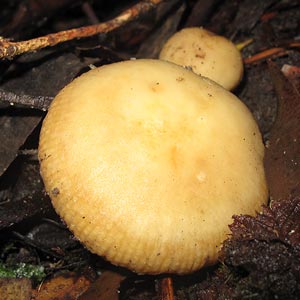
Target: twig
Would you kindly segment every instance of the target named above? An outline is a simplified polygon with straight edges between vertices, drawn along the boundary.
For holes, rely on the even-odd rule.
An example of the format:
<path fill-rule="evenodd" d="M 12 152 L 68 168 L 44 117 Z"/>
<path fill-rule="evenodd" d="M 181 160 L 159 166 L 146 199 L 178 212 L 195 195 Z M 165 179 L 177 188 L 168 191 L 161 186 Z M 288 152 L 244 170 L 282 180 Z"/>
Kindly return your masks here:
<path fill-rule="evenodd" d="M 171 277 L 163 277 L 158 280 L 159 299 L 162 300 L 174 300 L 174 294 L 173 281 Z"/>
<path fill-rule="evenodd" d="M 255 63 L 264 59 L 270 58 L 275 56 L 277 57 L 286 54 L 286 52 L 284 48 L 272 48 L 263 51 L 252 56 L 248 57 L 244 59 L 244 63 L 247 64 Z"/>
<path fill-rule="evenodd" d="M 83 11 L 89 19 L 91 22 L 91 24 L 98 24 L 100 21 L 94 11 L 90 3 L 86 1 L 82 4 L 82 9 Z"/>
<path fill-rule="evenodd" d="M 295 48 L 300 48 L 300 42 L 295 41 L 284 44 L 282 44 L 282 46 L 269 49 L 265 50 L 254 55 L 246 58 L 244 59 L 244 63 L 247 64 L 256 63 L 256 62 L 270 58 L 278 57 L 283 56 L 287 54 L 288 49 Z"/>
<path fill-rule="evenodd" d="M 159 4 L 165 0 L 149 0 L 147 1 L 142 1 L 121 13 L 120 15 L 110 21 L 97 24 L 68 30 L 55 33 L 40 37 L 25 41 L 16 42 L 12 42 L 6 39 L 1 38 L 0 43 L 0 58 L 7 58 L 12 59 L 13 57 L 24 53 L 31 52 L 50 46 L 56 45 L 60 43 L 76 39 L 88 37 L 101 33 L 107 33 L 137 18 L 141 14 L 146 12 L 153 8 L 154 6 Z"/>
<path fill-rule="evenodd" d="M 13 235 L 25 243 L 25 244 L 38 249 L 46 254 L 47 254 L 55 258 L 60 259 L 64 257 L 64 255 L 62 254 L 60 254 L 50 249 L 48 249 L 44 246 L 42 246 L 38 244 L 33 240 L 26 236 L 19 233 L 20 232 L 12 231 Z"/>
<path fill-rule="evenodd" d="M 22 95 L 18 95 L 11 92 L 6 91 L 0 88 L 0 102 L 6 102 L 10 104 L 11 105 L 19 104 L 27 106 L 45 111 L 47 110 L 50 104 L 54 97 L 40 96 Z"/>

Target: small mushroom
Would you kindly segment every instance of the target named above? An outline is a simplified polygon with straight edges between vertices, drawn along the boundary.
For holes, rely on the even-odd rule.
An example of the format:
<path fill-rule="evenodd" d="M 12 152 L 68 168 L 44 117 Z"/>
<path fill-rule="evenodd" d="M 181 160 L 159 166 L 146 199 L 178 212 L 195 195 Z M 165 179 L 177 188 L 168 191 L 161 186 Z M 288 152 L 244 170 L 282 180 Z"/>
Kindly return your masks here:
<path fill-rule="evenodd" d="M 45 187 L 52 200 L 53 206 L 77 238 L 91 251 L 105 258 L 116 265 L 123 266 L 139 273 L 189 273 L 202 267 L 216 262 L 221 245 L 229 232 L 228 226 L 232 221 L 232 214 L 254 214 L 267 200 L 267 190 L 263 165 L 264 148 L 258 127 L 251 114 L 244 104 L 231 93 L 212 81 L 174 64 L 158 60 L 145 59 L 120 62 L 94 69 L 82 75 L 67 86 L 55 97 L 42 126 L 38 153 Z"/>
<path fill-rule="evenodd" d="M 224 37 L 215 34 L 203 28 L 193 27 L 183 29 L 170 37 L 163 47 L 160 53 L 159 58 L 163 60 L 169 61 L 186 67 L 190 67 L 196 74 L 210 78 L 230 91 L 235 88 L 241 80 L 243 73 L 243 63 L 241 53 L 231 41 Z"/>

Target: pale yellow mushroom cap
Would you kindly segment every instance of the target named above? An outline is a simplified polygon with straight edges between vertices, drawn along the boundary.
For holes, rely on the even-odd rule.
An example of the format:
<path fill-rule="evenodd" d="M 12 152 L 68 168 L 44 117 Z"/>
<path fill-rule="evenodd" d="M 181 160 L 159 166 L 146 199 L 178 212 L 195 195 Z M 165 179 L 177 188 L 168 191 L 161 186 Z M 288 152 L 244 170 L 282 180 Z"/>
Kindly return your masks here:
<path fill-rule="evenodd" d="M 215 34 L 203 28 L 194 27 L 183 29 L 170 37 L 161 50 L 159 57 L 160 59 L 169 61 L 183 66 L 190 67 L 196 74 L 207 77 L 221 85 L 226 89 L 231 90 L 237 86 L 241 79 L 243 74 L 243 63 L 241 54 L 234 44 L 226 38 Z"/>
<path fill-rule="evenodd" d="M 56 210 L 74 234 L 87 248 L 117 265 L 123 266 L 139 273 L 188 273 L 216 262 L 221 244 L 229 232 L 228 226 L 232 221 L 232 214 L 254 214 L 268 198 L 263 166 L 264 148 L 258 128 L 251 114 L 243 103 L 232 94 L 213 82 L 177 65 L 159 60 L 137 60 L 116 63 L 91 70 L 76 79 L 62 90 L 54 100 L 43 123 L 40 136 L 39 155 L 43 180 Z"/>

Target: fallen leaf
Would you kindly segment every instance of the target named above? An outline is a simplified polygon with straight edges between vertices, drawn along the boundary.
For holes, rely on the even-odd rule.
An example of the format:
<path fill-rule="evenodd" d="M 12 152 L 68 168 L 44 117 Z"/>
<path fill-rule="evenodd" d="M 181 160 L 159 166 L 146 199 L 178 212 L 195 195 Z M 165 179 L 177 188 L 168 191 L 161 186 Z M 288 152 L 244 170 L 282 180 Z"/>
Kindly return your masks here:
<path fill-rule="evenodd" d="M 59 223 L 55 223 L 54 221 L 50 222 L 44 222 L 39 224 L 34 227 L 28 232 L 26 236 L 38 247 L 45 249 L 55 249 L 59 247 L 60 250 L 63 254 L 66 249 L 74 248 L 79 243 L 74 237 L 71 232 L 64 227 Z"/>
<path fill-rule="evenodd" d="M 0 197 L 0 229 L 10 226 L 21 221 L 38 213 L 49 211 L 52 207 L 49 199 L 43 191 L 43 184 L 39 172 L 39 165 L 35 162 L 18 159 L 11 165 L 6 173 L 2 176 L 1 181 L 2 185 L 7 184 L 9 188 L 5 194 Z"/>
<path fill-rule="evenodd" d="M 78 297 L 88 289 L 91 283 L 91 280 L 83 275 L 78 275 L 74 273 L 70 272 L 70 273 L 52 278 L 44 282 L 35 290 L 33 292 L 32 300 L 72 300 L 78 299 Z"/>
<path fill-rule="evenodd" d="M 237 14 L 233 22 L 232 23 L 232 29 L 233 31 L 237 30 L 238 27 L 238 31 L 249 32 L 252 30 L 259 21 L 261 17 L 268 8 L 277 2 L 276 0 L 257 1 L 253 2 L 252 0 L 244 0 L 242 4 L 239 5 Z"/>
<path fill-rule="evenodd" d="M 271 130 L 266 150 L 265 159 L 265 163 L 266 175 L 269 187 L 271 200 L 277 200 L 288 199 L 295 196 L 300 195 L 300 108 L 300 94 L 293 84 L 288 80 L 274 63 L 269 62 L 269 68 L 278 100 L 278 108 L 277 117 Z"/>
<path fill-rule="evenodd" d="M 286 200 L 272 202 L 270 207 L 263 207 L 263 211 L 255 217 L 247 215 L 233 216 L 234 220 L 233 224 L 229 225 L 232 235 L 231 240 L 262 240 L 267 241 L 278 240 L 291 245 L 295 245 L 300 244 L 300 197 Z"/>
<path fill-rule="evenodd" d="M 149 58 L 157 58 L 164 44 L 170 36 L 176 32 L 178 27 L 186 8 L 186 4 L 184 2 L 176 0 L 170 1 L 165 1 L 165 3 L 157 8 L 157 16 L 164 16 L 163 20 L 158 21 L 163 23 L 163 25 L 159 26 L 152 31 L 141 45 L 136 55 L 137 57 L 142 58 L 146 57 Z"/>
<path fill-rule="evenodd" d="M 101 275 L 90 287 L 87 291 L 78 298 L 78 300 L 118 300 L 119 298 L 119 288 L 122 281 L 124 280 L 125 276 L 120 273 L 119 273 L 112 271 L 106 271 L 101 274 Z"/>
<path fill-rule="evenodd" d="M 300 198 L 296 198 L 272 202 L 271 207 L 264 207 L 263 212 L 254 217 L 242 215 L 240 216 L 234 216 L 234 222 L 230 227 L 232 234 L 231 238 L 224 242 L 222 252 L 222 256 L 226 267 L 228 267 L 232 275 L 225 280 L 223 284 L 227 285 L 227 280 L 234 286 L 234 290 L 231 294 L 233 299 L 242 299 L 251 298 L 256 295 L 253 299 L 297 299 L 296 295 L 299 295 L 300 289 L 300 282 L 299 278 L 300 266 Z"/>
<path fill-rule="evenodd" d="M 38 124 L 41 118 L 40 114 L 34 111 L 23 111 L 16 109 L 9 108 L 7 109 L 0 109 L 0 129 L 1 127 L 0 138 L 1 141 L 0 146 L 0 176 L 4 173 L 12 161 L 16 158 L 18 149 L 23 145 L 29 135 Z"/>
<path fill-rule="evenodd" d="M 22 99 L 23 94 L 27 98 L 31 96 L 43 100 L 43 96 L 48 98 L 56 95 L 58 91 L 73 79 L 80 71 L 84 67 L 86 67 L 86 63 L 75 55 L 71 53 L 60 54 L 62 53 L 53 54 L 46 52 L 48 55 L 41 53 L 30 55 L 20 58 L 6 73 L 2 80 L 1 89 L 2 94 L 7 91 L 16 95 L 16 97 Z M 10 107 L 0 108 L 0 138 L 1 142 L 0 147 L 0 177 L 16 157 L 19 148 L 23 145 L 27 138 L 40 121 L 43 115 L 41 112 L 30 109 L 25 109 Z"/>
<path fill-rule="evenodd" d="M 27 278 L 0 278 L 0 300 L 30 300 L 31 298 L 31 280 Z"/>

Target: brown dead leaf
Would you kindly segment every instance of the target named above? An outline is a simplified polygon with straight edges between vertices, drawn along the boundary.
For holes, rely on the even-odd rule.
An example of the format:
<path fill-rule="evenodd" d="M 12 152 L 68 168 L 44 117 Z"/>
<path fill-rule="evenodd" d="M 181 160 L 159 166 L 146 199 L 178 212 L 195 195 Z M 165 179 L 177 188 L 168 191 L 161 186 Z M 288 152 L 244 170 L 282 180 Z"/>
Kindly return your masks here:
<path fill-rule="evenodd" d="M 78 300 L 118 300 L 119 296 L 118 291 L 122 280 L 124 280 L 125 276 L 119 273 L 111 271 L 106 271 L 102 273 L 102 274 L 91 286 L 87 291 L 78 298 Z"/>
<path fill-rule="evenodd" d="M 269 68 L 278 100 L 278 110 L 276 120 L 272 128 L 266 150 L 265 161 L 266 175 L 269 187 L 271 200 L 277 200 L 288 199 L 296 196 L 300 194 L 300 123 L 300 93 L 284 74 L 283 74 L 275 63 L 269 62 Z"/>
<path fill-rule="evenodd" d="M 239 2 L 237 14 L 234 19 L 231 25 L 232 26 L 232 30 L 233 32 L 238 30 L 239 31 L 250 32 L 256 25 L 259 21 L 261 16 L 266 12 L 268 8 L 277 2 L 276 0 L 254 1 L 249 0 L 245 0 L 240 3 Z"/>
<path fill-rule="evenodd" d="M 40 286 L 35 290 L 33 291 L 33 295 L 32 300 L 75 300 L 88 289 L 91 283 L 90 279 L 83 275 L 78 275 L 72 272 L 64 275 L 57 276 L 46 281 Z"/>
<path fill-rule="evenodd" d="M 0 278 L 0 300 L 30 300 L 31 296 L 31 280 L 27 278 Z"/>
<path fill-rule="evenodd" d="M 46 54 L 41 58 L 37 54 L 33 54 L 17 61 L 6 73 L 1 83 L 1 94 L 0 105 L 2 100 L 3 94 L 7 91 L 16 95 L 16 99 L 21 98 L 25 95 L 26 100 L 29 97 L 40 99 L 52 97 L 56 95 L 58 91 L 73 79 L 87 64 L 75 55 L 71 53 Z M 0 175 L 2 175 L 17 155 L 19 149 L 33 130 L 39 123 L 43 115 L 41 112 L 34 110 L 10 107 L 0 108 L 0 141 Z M 33 102 L 31 106 L 36 107 Z M 31 66 L 31 69 L 27 69 Z"/>
<path fill-rule="evenodd" d="M 0 229 L 10 226 L 23 220 L 39 213 L 45 212 L 51 210 L 51 203 L 49 199 L 43 191 L 43 186 L 39 171 L 39 166 L 36 162 L 22 159 L 19 156 L 10 166 L 5 174 L 1 178 L 1 185 L 9 188 L 4 198 L 0 196 Z"/>
<path fill-rule="evenodd" d="M 182 1 L 173 0 L 171 1 L 166 1 L 161 5 L 157 9 L 157 18 L 159 19 L 164 16 L 163 20 L 160 21 L 163 25 L 156 28 L 149 34 L 145 40 L 141 45 L 136 55 L 137 57 L 142 58 L 146 57 L 149 58 L 157 58 L 164 44 L 170 36 L 175 33 L 179 25 L 183 15 L 186 9 L 186 4 Z"/>
<path fill-rule="evenodd" d="M 0 176 L 4 173 L 10 164 L 17 156 L 17 152 L 20 147 L 26 140 L 29 135 L 37 125 L 40 121 L 41 118 L 39 113 L 32 111 L 26 112 L 18 110 L 17 111 L 9 108 L 5 109 L 0 109 L 0 125 L 1 131 L 0 136 L 1 140 L 0 151 Z"/>

